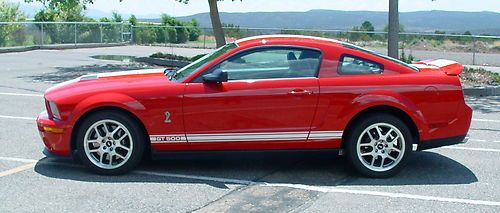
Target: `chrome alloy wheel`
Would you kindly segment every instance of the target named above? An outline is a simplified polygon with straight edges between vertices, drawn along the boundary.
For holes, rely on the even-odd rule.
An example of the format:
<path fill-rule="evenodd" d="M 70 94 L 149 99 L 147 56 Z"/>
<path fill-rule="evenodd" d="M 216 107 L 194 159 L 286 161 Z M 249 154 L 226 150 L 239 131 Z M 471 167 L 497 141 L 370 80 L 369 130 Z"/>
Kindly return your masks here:
<path fill-rule="evenodd" d="M 373 171 L 380 172 L 388 171 L 398 165 L 403 158 L 405 151 L 405 138 L 399 129 L 392 125 L 387 123 L 375 123 L 375 124 L 368 126 L 360 135 L 358 139 L 356 152 L 359 159 L 365 167 Z"/>
<path fill-rule="evenodd" d="M 84 148 L 87 158 L 95 165 L 104 169 L 115 169 L 120 167 L 128 161 L 131 156 L 133 149 L 133 141 L 130 132 L 124 125 L 117 121 L 113 120 L 101 120 L 96 122 L 87 129 L 84 140 Z"/>

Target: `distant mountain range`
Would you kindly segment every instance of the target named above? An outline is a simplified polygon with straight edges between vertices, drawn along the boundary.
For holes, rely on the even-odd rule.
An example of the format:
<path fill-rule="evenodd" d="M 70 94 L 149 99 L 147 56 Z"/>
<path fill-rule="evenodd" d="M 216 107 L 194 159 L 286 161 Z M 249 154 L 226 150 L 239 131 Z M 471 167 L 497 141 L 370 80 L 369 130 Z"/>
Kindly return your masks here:
<path fill-rule="evenodd" d="M 311 10 L 306 12 L 261 12 L 239 13 L 220 13 L 221 19 L 223 23 L 238 25 L 242 27 L 281 28 L 324 29 L 350 30 L 354 26 L 358 26 L 366 20 L 371 22 L 374 26 L 376 31 L 382 31 L 387 24 L 388 12 L 357 11 L 317 10 Z M 433 32 L 437 30 L 441 31 L 462 33 L 466 31 L 470 31 L 474 34 L 483 34 L 500 35 L 500 13 L 490 12 L 466 12 L 444 11 L 420 11 L 416 12 L 404 12 L 400 13 L 400 23 L 405 26 L 405 30 L 409 32 Z M 195 19 L 199 22 L 202 27 L 212 27 L 208 13 L 202 13 L 178 18 L 184 21 Z M 156 19 L 150 19 L 152 22 Z"/>
<path fill-rule="evenodd" d="M 224 12 L 220 13 L 222 23 L 238 25 L 242 27 L 265 28 L 288 28 L 349 30 L 354 26 L 358 26 L 366 20 L 371 22 L 374 26 L 376 31 L 382 31 L 387 23 L 387 12 L 361 11 L 316 10 L 312 10 L 305 12 L 261 12 L 239 13 L 228 13 Z M 400 23 L 405 26 L 405 30 L 409 32 L 433 32 L 437 30 L 441 31 L 461 33 L 468 31 L 474 34 L 481 34 L 500 35 L 500 13 L 492 12 L 469 12 L 439 11 L 430 11 L 406 12 L 400 13 Z M 202 27 L 211 28 L 209 13 L 200 13 L 195 15 L 179 17 L 178 18 L 184 21 L 188 21 L 192 19 L 196 19 Z M 20 7 L 29 17 L 33 17 L 36 12 L 42 7 L 24 3 L 20 3 Z M 101 17 L 111 17 L 111 12 L 107 12 L 89 9 L 85 12 L 87 16 L 97 19 Z M 159 18 L 138 18 L 142 21 L 146 21 L 159 22 Z M 149 15 L 146 17 L 159 17 L 159 15 Z M 124 18 L 128 18 L 129 14 L 122 14 Z"/>

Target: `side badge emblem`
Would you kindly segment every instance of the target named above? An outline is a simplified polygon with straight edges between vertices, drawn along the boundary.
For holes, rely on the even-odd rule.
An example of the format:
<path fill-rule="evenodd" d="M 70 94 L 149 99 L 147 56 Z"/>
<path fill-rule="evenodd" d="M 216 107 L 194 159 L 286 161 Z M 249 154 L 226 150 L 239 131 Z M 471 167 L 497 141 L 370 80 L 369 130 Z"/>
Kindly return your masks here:
<path fill-rule="evenodd" d="M 167 111 L 163 114 L 165 115 L 165 119 L 164 122 L 166 123 L 170 123 L 173 121 L 170 120 L 170 116 L 171 116 L 170 112 Z"/>

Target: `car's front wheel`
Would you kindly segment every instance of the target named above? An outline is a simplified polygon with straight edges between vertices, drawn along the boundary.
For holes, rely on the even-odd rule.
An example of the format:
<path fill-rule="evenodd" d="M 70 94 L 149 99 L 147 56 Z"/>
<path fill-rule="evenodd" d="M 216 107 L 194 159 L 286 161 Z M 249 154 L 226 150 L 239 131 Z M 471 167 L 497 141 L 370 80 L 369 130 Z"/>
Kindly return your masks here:
<path fill-rule="evenodd" d="M 90 115 L 87 119 L 83 121 L 78 130 L 77 139 L 77 150 L 84 165 L 93 171 L 102 174 L 113 175 L 125 173 L 135 167 L 141 160 L 144 150 L 144 137 L 141 129 L 133 119 L 122 113 L 114 111 L 103 111 Z"/>
<path fill-rule="evenodd" d="M 392 176 L 401 170 L 406 163 L 409 155 L 411 154 L 412 139 L 410 131 L 406 124 L 397 117 L 387 114 L 373 114 L 355 123 L 347 138 L 346 150 L 348 158 L 356 170 L 366 176 L 371 177 L 379 178 Z"/>

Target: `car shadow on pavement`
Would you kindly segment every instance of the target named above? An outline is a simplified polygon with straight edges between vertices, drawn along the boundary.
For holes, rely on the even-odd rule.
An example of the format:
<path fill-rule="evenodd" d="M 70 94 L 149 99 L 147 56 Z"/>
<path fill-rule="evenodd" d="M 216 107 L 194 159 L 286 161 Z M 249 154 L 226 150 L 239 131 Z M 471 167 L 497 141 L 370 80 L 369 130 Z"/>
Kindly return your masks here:
<path fill-rule="evenodd" d="M 111 72 L 132 70 L 145 69 L 157 68 L 156 66 L 152 66 L 144 63 L 129 63 L 125 64 L 102 64 L 86 65 L 74 67 L 56 67 L 57 71 L 53 72 L 46 73 L 46 72 L 39 74 L 27 76 L 20 76 L 19 78 L 27 79 L 33 81 L 37 82 L 54 83 L 58 83 L 74 79 L 79 77 L 85 75 L 92 73 L 98 73 Z"/>
<path fill-rule="evenodd" d="M 419 152 L 412 155 L 407 167 L 400 173 L 393 177 L 385 179 L 374 179 L 361 177 L 351 170 L 346 158 L 324 153 L 316 154 L 239 154 L 234 156 L 225 154 L 199 158 L 189 158 L 155 161 L 144 163 L 133 172 L 118 176 L 106 176 L 94 174 L 88 171 L 82 166 L 71 161 L 64 161 L 46 158 L 39 161 L 35 167 L 36 172 L 47 177 L 53 178 L 88 182 L 111 183 L 144 183 L 205 184 L 219 188 L 227 188 L 226 184 L 235 184 L 230 182 L 185 178 L 173 177 L 169 174 L 186 175 L 193 177 L 210 177 L 232 179 L 247 181 L 274 183 L 299 184 L 319 186 L 337 186 L 342 185 L 347 186 L 378 185 L 382 186 L 401 185 L 468 184 L 479 181 L 474 173 L 465 166 L 454 160 L 440 154 L 432 152 Z"/>

